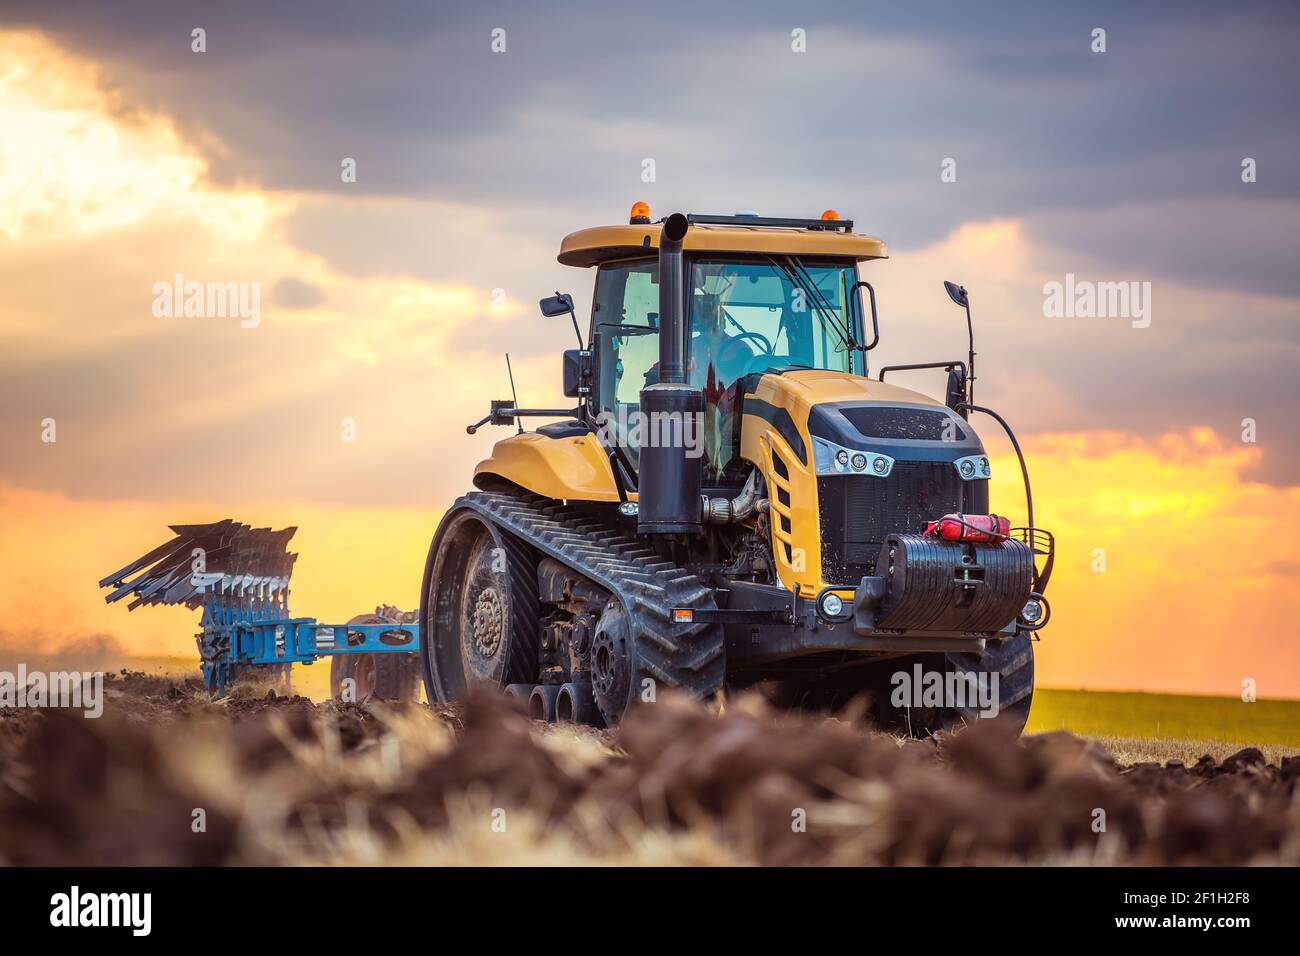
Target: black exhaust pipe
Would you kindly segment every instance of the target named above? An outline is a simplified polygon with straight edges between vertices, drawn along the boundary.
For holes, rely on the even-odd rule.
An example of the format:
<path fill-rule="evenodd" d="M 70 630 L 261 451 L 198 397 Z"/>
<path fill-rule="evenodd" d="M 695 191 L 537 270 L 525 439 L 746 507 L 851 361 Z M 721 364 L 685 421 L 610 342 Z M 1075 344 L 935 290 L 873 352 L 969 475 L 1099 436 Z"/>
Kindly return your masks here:
<path fill-rule="evenodd" d="M 684 308 L 686 287 L 683 258 L 683 241 L 690 227 L 686 216 L 677 212 L 663 221 L 659 244 L 660 351 L 658 382 L 641 390 L 642 441 L 639 453 L 638 504 L 638 532 L 646 534 L 698 534 L 702 531 L 703 393 L 687 384 L 685 361 L 686 339 Z"/>
<path fill-rule="evenodd" d="M 659 249 L 660 361 L 659 384 L 686 384 L 684 356 L 685 338 L 683 309 L 684 299 L 683 242 L 689 228 L 689 221 L 685 215 L 676 212 L 665 219 L 661 229 Z"/>

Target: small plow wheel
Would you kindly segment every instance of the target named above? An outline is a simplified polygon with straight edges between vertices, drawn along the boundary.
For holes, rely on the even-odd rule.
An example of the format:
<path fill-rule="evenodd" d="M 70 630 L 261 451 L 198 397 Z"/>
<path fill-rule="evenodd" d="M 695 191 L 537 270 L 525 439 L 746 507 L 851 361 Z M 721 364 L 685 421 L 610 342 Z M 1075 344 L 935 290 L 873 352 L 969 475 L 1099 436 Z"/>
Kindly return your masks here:
<path fill-rule="evenodd" d="M 374 698 L 401 701 L 415 700 L 417 693 L 418 667 L 416 654 L 400 653 L 355 653 L 334 655 L 331 659 L 330 683 L 332 697 L 337 700 L 358 703 L 364 703 Z M 380 624 L 393 623 L 387 618 L 373 613 L 352 618 L 347 624 Z"/>

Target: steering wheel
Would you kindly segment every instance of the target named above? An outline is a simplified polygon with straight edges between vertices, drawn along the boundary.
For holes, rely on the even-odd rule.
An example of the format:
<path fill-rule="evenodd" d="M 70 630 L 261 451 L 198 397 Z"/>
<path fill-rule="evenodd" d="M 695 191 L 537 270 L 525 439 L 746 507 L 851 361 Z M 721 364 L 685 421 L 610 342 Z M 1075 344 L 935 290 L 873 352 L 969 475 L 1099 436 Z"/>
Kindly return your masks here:
<path fill-rule="evenodd" d="M 757 340 L 761 345 L 764 354 L 769 355 L 773 354 L 774 350 L 772 342 L 760 333 L 752 331 L 742 331 L 730 337 L 733 341 L 737 341 L 749 338 Z"/>

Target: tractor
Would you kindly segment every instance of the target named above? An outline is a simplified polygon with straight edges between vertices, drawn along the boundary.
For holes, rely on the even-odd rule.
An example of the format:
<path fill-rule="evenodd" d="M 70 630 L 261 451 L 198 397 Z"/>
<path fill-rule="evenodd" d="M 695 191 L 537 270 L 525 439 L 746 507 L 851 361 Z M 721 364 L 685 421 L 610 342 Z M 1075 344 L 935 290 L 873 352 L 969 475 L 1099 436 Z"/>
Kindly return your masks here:
<path fill-rule="evenodd" d="M 869 369 L 868 356 L 880 339 L 874 287 L 859 275 L 860 266 L 888 257 L 885 244 L 829 210 L 817 219 L 674 214 L 652 223 L 647 205 L 638 202 L 626 224 L 583 229 L 562 240 L 559 263 L 596 270 L 590 320 L 584 337 L 570 294 L 558 293 L 540 301 L 543 315 L 571 318 L 579 347 L 563 352 L 563 391 L 573 408 L 523 408 L 513 399 L 493 400 L 488 415 L 473 425 L 520 425 L 474 469 L 474 489 L 451 504 L 435 533 L 424 569 L 419 617 L 421 663 L 428 699 L 448 703 L 484 685 L 524 699 L 535 718 L 615 726 L 632 707 L 672 690 L 706 700 L 749 687 L 790 708 L 836 710 L 862 699 L 879 725 L 919 736 L 996 716 L 1023 728 L 1033 695 L 1033 642 L 1051 614 L 1044 594 L 1055 554 L 1051 533 L 1035 527 L 1028 472 L 1016 437 L 1000 414 L 974 403 L 974 344 L 967 291 L 947 282 L 947 294 L 964 309 L 970 341 L 966 358 Z M 970 419 L 980 413 L 1006 429 L 1024 477 L 1028 523 L 1021 528 L 990 511 L 988 454 Z M 887 374 L 923 369 L 947 371 L 945 402 L 885 381 Z M 554 419 L 525 432 L 524 418 Z"/>

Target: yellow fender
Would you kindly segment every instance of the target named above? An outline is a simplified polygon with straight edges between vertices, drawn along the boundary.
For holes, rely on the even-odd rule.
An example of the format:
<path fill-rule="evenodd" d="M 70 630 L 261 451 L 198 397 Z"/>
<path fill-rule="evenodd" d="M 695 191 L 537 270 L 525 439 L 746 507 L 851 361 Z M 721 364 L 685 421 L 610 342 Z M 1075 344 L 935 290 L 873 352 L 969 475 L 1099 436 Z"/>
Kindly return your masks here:
<path fill-rule="evenodd" d="M 617 502 L 619 498 L 611 467 L 606 453 L 594 434 L 564 438 L 554 438 L 533 432 L 514 436 L 496 443 L 491 456 L 477 465 L 474 474 L 475 486 L 484 487 L 495 477 L 502 478 L 540 495 L 554 499 Z"/>

